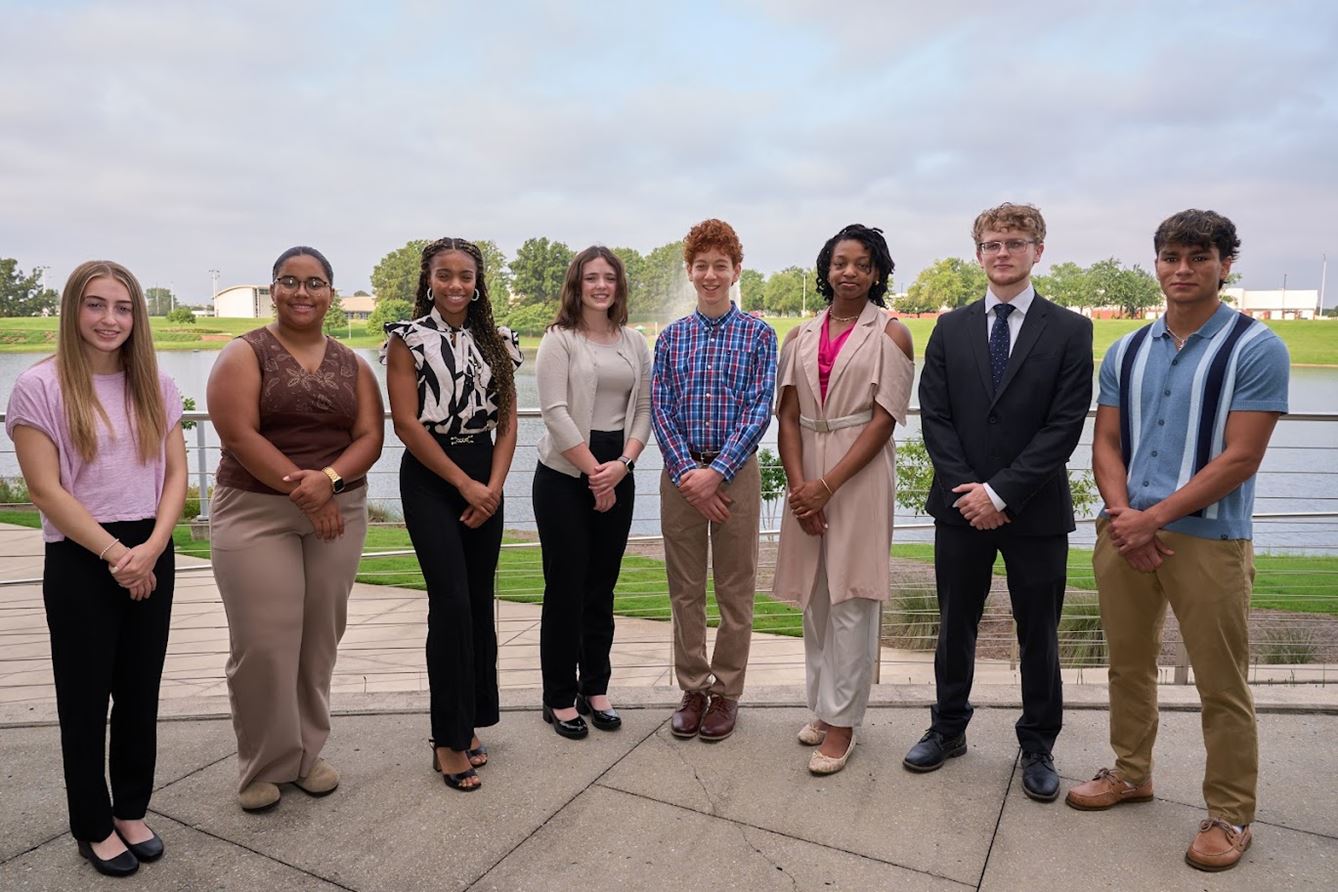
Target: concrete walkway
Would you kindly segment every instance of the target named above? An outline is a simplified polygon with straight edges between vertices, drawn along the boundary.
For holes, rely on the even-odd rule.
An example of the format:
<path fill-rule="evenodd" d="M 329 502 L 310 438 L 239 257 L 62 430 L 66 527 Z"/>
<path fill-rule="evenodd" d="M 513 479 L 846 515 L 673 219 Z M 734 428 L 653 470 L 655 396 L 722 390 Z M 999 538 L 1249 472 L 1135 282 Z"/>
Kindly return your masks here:
<path fill-rule="evenodd" d="M 166 840 L 168 855 L 126 883 L 101 878 L 79 858 L 67 831 L 59 746 L 39 585 L 0 586 L 0 802 L 0 891 L 106 888 L 296 890 L 745 888 L 750 889 L 1193 889 L 1331 889 L 1338 885 L 1338 822 L 1330 788 L 1337 769 L 1338 688 L 1318 685 L 1259 685 L 1262 765 L 1255 843 L 1241 868 L 1215 876 L 1192 871 L 1181 858 L 1201 816 L 1203 758 L 1194 688 L 1164 685 L 1154 802 L 1090 815 L 1023 797 L 1012 725 L 1017 715 L 1017 684 L 1006 664 L 991 664 L 978 674 L 970 751 L 935 774 L 915 776 L 901 768 L 900 758 L 925 728 L 933 692 L 926 656 L 889 652 L 850 766 L 841 775 L 817 779 L 806 772 L 809 751 L 793 739 L 804 720 L 800 641 L 774 636 L 757 636 L 739 731 L 718 745 L 672 739 L 666 723 L 678 695 L 667 672 L 668 624 L 620 619 L 613 697 L 624 713 L 623 730 L 572 743 L 555 735 L 538 717 L 536 607 L 501 605 L 504 717 L 482 735 L 493 753 L 479 792 L 453 792 L 431 771 L 422 647 L 425 607 L 421 592 L 360 585 L 354 596 L 333 701 L 337 715 L 325 754 L 344 774 L 340 790 L 319 800 L 288 786 L 272 812 L 251 816 L 237 808 L 235 748 L 221 671 L 228 638 L 209 572 L 185 572 L 180 576 L 160 726 L 158 780 L 149 819 Z M 1066 727 L 1055 755 L 1067 788 L 1109 762 L 1104 671 L 1068 675 Z M 40 558 L 30 532 L 0 534 L 0 580 L 40 575 Z"/>

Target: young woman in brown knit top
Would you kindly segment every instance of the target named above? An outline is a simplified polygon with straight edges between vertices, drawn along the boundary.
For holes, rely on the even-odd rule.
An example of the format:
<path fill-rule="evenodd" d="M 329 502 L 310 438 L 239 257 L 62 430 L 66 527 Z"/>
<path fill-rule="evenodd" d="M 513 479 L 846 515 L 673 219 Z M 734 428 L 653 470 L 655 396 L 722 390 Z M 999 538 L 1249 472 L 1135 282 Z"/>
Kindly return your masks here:
<path fill-rule="evenodd" d="M 223 350 L 211 373 L 206 395 L 223 450 L 211 506 L 212 563 L 229 621 L 231 649 L 227 673 L 238 745 L 240 805 L 254 812 L 279 802 L 279 783 L 293 783 L 313 796 L 331 793 L 339 783 L 338 772 L 319 756 L 330 730 L 328 699 L 338 643 L 344 629 L 347 603 L 366 533 L 366 473 L 380 455 L 383 439 L 383 408 L 375 378 L 368 364 L 321 330 L 332 297 L 330 264 L 314 248 L 296 247 L 281 254 L 273 269 L 274 321 L 235 340 Z"/>

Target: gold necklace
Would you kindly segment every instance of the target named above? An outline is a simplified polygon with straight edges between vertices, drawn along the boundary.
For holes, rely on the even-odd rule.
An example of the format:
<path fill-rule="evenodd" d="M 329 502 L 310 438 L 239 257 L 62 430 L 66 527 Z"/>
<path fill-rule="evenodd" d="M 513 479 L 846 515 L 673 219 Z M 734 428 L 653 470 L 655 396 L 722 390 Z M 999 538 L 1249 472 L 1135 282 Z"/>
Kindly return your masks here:
<path fill-rule="evenodd" d="M 841 323 L 851 322 L 857 320 L 861 314 L 859 313 L 849 316 L 840 316 L 836 315 L 829 310 L 829 320 Z"/>

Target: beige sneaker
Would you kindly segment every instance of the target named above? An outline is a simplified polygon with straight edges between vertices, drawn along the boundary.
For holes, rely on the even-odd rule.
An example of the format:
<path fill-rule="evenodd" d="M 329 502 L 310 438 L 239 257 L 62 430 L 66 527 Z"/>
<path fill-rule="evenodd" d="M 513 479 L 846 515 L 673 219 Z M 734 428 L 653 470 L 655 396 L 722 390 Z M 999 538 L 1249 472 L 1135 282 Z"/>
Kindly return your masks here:
<path fill-rule="evenodd" d="M 1186 863 L 1197 869 L 1212 872 L 1228 870 L 1235 866 L 1252 843 L 1252 832 L 1250 826 L 1246 825 L 1238 831 L 1233 825 L 1219 818 L 1210 818 L 1200 822 L 1199 829 L 1185 856 Z"/>
<path fill-rule="evenodd" d="M 239 793 L 239 802 L 244 811 L 255 812 L 267 810 L 277 804 L 282 796 L 279 787 L 272 783 L 261 781 L 254 781 Z"/>
<path fill-rule="evenodd" d="M 1150 778 L 1140 785 L 1134 785 L 1126 781 L 1116 772 L 1102 768 L 1093 779 L 1070 789 L 1065 800 L 1070 807 L 1080 810 L 1103 810 L 1122 803 L 1151 801 L 1154 797 Z"/>
<path fill-rule="evenodd" d="M 318 757 L 308 774 L 297 779 L 294 784 L 304 791 L 313 796 L 324 796 L 332 792 L 339 786 L 340 776 L 336 769 L 322 758 Z"/>

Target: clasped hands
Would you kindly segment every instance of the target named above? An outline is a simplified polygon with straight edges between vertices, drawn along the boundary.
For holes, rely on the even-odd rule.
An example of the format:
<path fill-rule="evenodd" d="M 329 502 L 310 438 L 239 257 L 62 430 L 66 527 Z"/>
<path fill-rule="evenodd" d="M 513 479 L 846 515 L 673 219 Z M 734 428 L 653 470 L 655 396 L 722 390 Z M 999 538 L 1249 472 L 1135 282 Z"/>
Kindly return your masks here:
<path fill-rule="evenodd" d="M 127 590 L 132 600 L 146 600 L 156 588 L 156 578 L 153 568 L 162 552 L 162 548 L 157 548 L 149 541 L 133 547 L 118 546 L 122 551 L 113 558 L 110 554 L 106 557 L 110 572 L 117 583 Z"/>
<path fill-rule="evenodd" d="M 1108 529 L 1111 541 L 1134 569 L 1143 572 L 1152 572 L 1162 564 L 1165 556 L 1173 555 L 1174 551 L 1155 535 L 1161 527 L 1152 513 L 1127 507 L 1106 507 L 1106 513 L 1110 519 Z"/>
<path fill-rule="evenodd" d="M 595 511 L 605 512 L 611 509 L 616 502 L 615 488 L 630 474 L 625 463 L 617 459 L 596 464 L 594 472 L 588 475 L 589 487 L 593 494 Z"/>
<path fill-rule="evenodd" d="M 289 494 L 290 500 L 311 519 L 317 537 L 323 541 L 332 541 L 343 535 L 344 521 L 337 502 L 333 498 L 333 490 L 330 478 L 321 470 L 304 469 L 292 472 L 284 477 L 284 481 L 298 484 Z"/>
<path fill-rule="evenodd" d="M 688 469 L 681 475 L 678 485 L 679 492 L 689 504 L 710 521 L 722 523 L 728 520 L 730 516 L 729 508 L 733 500 L 727 495 L 718 490 L 724 477 L 713 468 L 699 468 Z"/>
<path fill-rule="evenodd" d="M 960 496 L 953 504 L 974 529 L 981 530 L 994 530 L 1011 521 L 1005 512 L 997 510 L 984 485 L 978 482 L 970 482 L 959 485 L 951 490 Z"/>
<path fill-rule="evenodd" d="M 825 506 L 832 497 L 832 492 L 820 477 L 819 479 L 804 481 L 790 488 L 787 493 L 788 504 L 802 530 L 807 534 L 813 536 L 822 536 L 828 528 L 824 510 Z"/>

